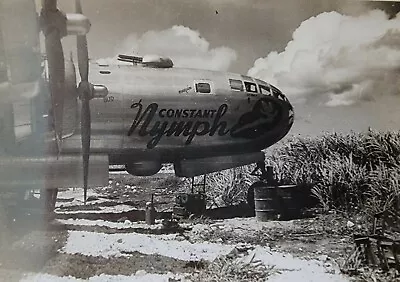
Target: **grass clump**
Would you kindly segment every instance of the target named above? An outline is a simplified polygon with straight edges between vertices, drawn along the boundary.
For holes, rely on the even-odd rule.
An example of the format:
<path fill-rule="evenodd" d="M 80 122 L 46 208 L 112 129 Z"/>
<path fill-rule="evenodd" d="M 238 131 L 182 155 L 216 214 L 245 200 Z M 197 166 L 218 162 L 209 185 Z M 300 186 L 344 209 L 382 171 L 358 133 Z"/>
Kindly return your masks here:
<path fill-rule="evenodd" d="M 209 174 L 207 178 L 206 192 L 209 199 L 213 201 L 216 206 L 227 206 L 236 205 L 246 201 L 247 194 L 247 190 L 251 184 L 253 184 L 258 178 L 251 176 L 252 166 L 244 166 L 240 167 L 226 170 Z"/>
<path fill-rule="evenodd" d="M 336 209 L 352 213 L 362 210 L 371 214 L 388 210 L 399 209 L 400 189 L 399 185 L 400 167 L 400 132 L 380 132 L 369 130 L 367 132 L 343 134 L 335 133 L 327 134 L 314 138 L 306 138 L 294 137 L 273 152 L 267 159 L 267 163 L 273 166 L 278 180 L 281 184 L 292 184 L 311 185 L 313 193 L 319 200 L 324 210 Z"/>
<path fill-rule="evenodd" d="M 248 187 L 259 179 L 251 174 L 252 170 L 254 170 L 254 166 L 243 166 L 212 173 L 206 175 L 206 183 L 205 190 L 208 206 L 214 208 L 238 205 L 246 201 Z M 192 178 L 185 178 L 181 185 L 186 192 L 191 192 Z M 194 183 L 199 185 L 194 190 L 194 194 L 202 190 L 201 184 L 204 176 L 199 176 L 194 178 Z"/>
<path fill-rule="evenodd" d="M 219 257 L 209 264 L 207 268 L 196 274 L 191 277 L 191 281 L 212 282 L 244 281 L 253 281 L 251 282 L 265 281 L 269 276 L 275 272 L 272 267 L 268 267 L 264 265 L 262 261 L 254 259 L 254 255 L 247 261 L 236 254 L 227 254 L 229 255 Z"/>
<path fill-rule="evenodd" d="M 279 184 L 296 184 L 306 187 L 312 187 L 312 193 L 318 199 L 323 211 L 336 210 L 352 214 L 362 212 L 366 212 L 370 215 L 385 211 L 400 210 L 400 132 L 380 132 L 372 130 L 366 132 L 342 134 L 338 133 L 327 133 L 318 137 L 293 137 L 271 152 L 266 159 L 266 164 L 272 166 Z M 235 205 L 245 201 L 248 187 L 259 179 L 250 174 L 255 166 L 244 166 L 207 175 L 206 195 L 211 206 L 224 206 Z M 190 183 L 188 179 L 183 186 L 190 187 Z"/>

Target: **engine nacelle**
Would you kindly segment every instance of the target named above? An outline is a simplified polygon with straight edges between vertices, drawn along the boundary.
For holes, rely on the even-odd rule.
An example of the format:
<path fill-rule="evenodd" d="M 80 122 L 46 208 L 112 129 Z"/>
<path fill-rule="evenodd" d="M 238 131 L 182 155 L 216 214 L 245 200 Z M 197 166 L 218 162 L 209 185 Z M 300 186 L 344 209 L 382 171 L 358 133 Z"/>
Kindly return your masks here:
<path fill-rule="evenodd" d="M 85 35 L 89 32 L 91 25 L 89 19 L 85 16 L 81 14 L 66 13 L 67 22 L 66 25 L 68 35 Z"/>
<path fill-rule="evenodd" d="M 126 171 L 132 175 L 139 176 L 148 176 L 153 175 L 160 171 L 160 170 L 162 166 L 161 162 L 151 161 L 140 161 L 142 162 L 138 162 L 127 164 L 125 166 Z"/>
<path fill-rule="evenodd" d="M 264 153 L 260 152 L 256 152 L 254 153 L 242 154 L 227 156 L 209 157 L 211 158 L 193 159 L 183 160 L 174 163 L 174 167 L 176 176 L 181 177 L 191 177 L 198 176 L 227 169 L 243 166 L 258 162 L 264 162 L 265 158 Z"/>

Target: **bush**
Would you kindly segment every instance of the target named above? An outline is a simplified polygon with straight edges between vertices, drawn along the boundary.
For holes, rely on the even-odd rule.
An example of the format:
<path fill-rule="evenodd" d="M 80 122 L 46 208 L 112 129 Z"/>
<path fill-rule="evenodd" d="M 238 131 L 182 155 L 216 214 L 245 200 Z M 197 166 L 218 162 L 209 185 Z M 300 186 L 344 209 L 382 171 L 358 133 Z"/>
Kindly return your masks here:
<path fill-rule="evenodd" d="M 257 181 L 257 177 L 250 175 L 255 166 L 244 166 L 241 167 L 225 170 L 219 172 L 211 173 L 206 175 L 206 187 L 205 189 L 208 205 L 214 207 L 222 207 L 226 206 L 237 205 L 246 201 L 247 191 L 250 185 Z M 191 190 L 191 178 L 186 178 L 182 183 L 187 192 Z M 200 184 L 204 178 L 201 177 L 195 177 L 195 183 Z"/>
<path fill-rule="evenodd" d="M 313 185 L 313 194 L 319 199 L 323 209 L 340 209 L 349 212 L 356 212 L 365 207 L 371 213 L 385 210 L 398 208 L 400 191 L 398 182 L 400 171 L 400 132 L 389 132 L 383 133 L 370 130 L 365 133 L 357 133 L 343 134 L 333 133 L 314 138 L 293 138 L 275 150 L 267 159 L 267 163 L 273 166 L 277 180 L 282 184 L 292 184 Z"/>
<path fill-rule="evenodd" d="M 227 206 L 239 204 L 245 201 L 247 196 L 247 190 L 251 184 L 253 184 L 256 180 L 256 178 L 250 175 L 251 171 L 255 168 L 252 166 L 245 166 L 226 170 L 209 174 L 207 177 L 206 193 L 208 198 L 213 200 L 214 204 L 218 206 Z"/>

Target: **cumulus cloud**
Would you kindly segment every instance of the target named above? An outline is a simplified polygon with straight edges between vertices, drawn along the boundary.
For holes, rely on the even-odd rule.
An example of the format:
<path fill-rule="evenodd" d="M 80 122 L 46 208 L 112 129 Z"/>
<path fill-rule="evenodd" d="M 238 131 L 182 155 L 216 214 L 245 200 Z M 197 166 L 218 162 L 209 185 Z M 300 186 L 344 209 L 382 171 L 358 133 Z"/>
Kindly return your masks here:
<path fill-rule="evenodd" d="M 149 31 L 140 36 L 136 34 L 131 34 L 124 39 L 119 45 L 116 50 L 116 54 L 139 55 L 157 55 L 165 57 L 170 57 L 173 61 L 175 67 L 193 68 L 225 71 L 228 70 L 232 62 L 236 60 L 237 56 L 236 51 L 226 46 L 210 48 L 210 44 L 206 39 L 202 38 L 199 32 L 183 26 L 174 26 L 166 30 L 156 31 Z M 116 63 L 116 57 L 99 60 L 101 62 Z"/>
<path fill-rule="evenodd" d="M 257 59 L 247 74 L 267 81 L 281 88 L 291 98 L 295 100 L 303 100 L 320 95 L 325 95 L 328 106 L 349 105 L 364 99 L 372 99 L 378 95 L 399 93 L 400 87 L 399 82 L 400 56 L 400 16 L 390 20 L 384 12 L 376 10 L 357 17 L 347 16 L 335 12 L 323 13 L 302 22 L 293 34 L 293 38 L 287 45 L 283 52 L 271 52 L 267 57 Z"/>

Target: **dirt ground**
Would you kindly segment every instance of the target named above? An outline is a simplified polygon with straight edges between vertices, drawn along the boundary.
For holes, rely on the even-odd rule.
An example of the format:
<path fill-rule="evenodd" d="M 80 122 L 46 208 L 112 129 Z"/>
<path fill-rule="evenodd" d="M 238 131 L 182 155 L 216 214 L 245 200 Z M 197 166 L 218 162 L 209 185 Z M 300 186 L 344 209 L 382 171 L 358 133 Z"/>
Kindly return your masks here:
<path fill-rule="evenodd" d="M 353 219 L 346 218 L 338 214 L 321 215 L 313 218 L 285 221 L 258 222 L 254 217 L 223 219 L 202 218 L 181 220 L 177 225 L 167 220 L 158 219 L 155 225 L 150 226 L 143 223 L 145 205 L 154 193 L 155 208 L 160 213 L 159 217 L 170 218 L 176 193 L 185 191 L 179 179 L 170 175 L 166 175 L 144 178 L 121 174 L 111 174 L 109 186 L 89 191 L 88 205 L 84 206 L 82 189 L 67 189 L 59 193 L 56 212 L 56 219 L 47 224 L 36 212 L 27 216 L 15 215 L 11 220 L 11 237 L 0 253 L 0 281 L 52 281 L 56 278 L 65 279 L 60 281 L 78 281 L 75 279 L 90 279 L 90 281 L 126 281 L 114 279 L 124 277 L 129 281 L 186 281 L 263 281 L 270 278 L 274 281 L 294 281 L 286 274 L 295 273 L 304 265 L 318 265 L 321 269 L 321 275 L 329 275 L 329 281 L 366 281 L 359 277 L 352 277 L 340 274 L 339 267 L 345 267 L 346 258 L 354 251 L 352 233 L 363 228 Z M 271 265 L 257 263 L 253 259 L 259 255 L 261 262 L 260 247 L 266 253 L 274 254 L 281 259 L 291 259 L 281 263 L 285 266 Z M 253 253 L 252 258 L 241 266 L 233 270 L 232 265 L 237 265 L 238 259 L 245 259 Z M 201 251 L 188 254 L 184 248 L 201 246 Z M 320 281 L 310 277 L 299 281 Z M 72 240 L 73 236 L 80 238 L 81 243 Z M 298 262 L 300 266 L 289 266 L 293 262 Z M 159 242 L 168 249 L 160 249 Z M 115 240 L 107 246 L 108 240 Z M 180 245 L 184 249 L 179 253 Z M 155 250 L 149 250 L 152 246 Z"/>

